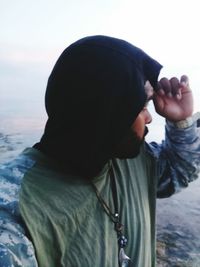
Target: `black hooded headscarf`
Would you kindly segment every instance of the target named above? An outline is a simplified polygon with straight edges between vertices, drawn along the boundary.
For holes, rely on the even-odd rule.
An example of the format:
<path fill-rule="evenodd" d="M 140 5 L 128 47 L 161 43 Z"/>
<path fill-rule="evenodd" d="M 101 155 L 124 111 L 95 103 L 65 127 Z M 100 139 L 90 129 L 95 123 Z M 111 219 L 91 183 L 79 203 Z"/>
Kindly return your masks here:
<path fill-rule="evenodd" d="M 39 149 L 49 156 L 57 160 L 70 172 L 87 177 L 93 177 L 101 170 L 104 165 L 112 156 L 113 151 L 122 139 L 128 132 L 135 119 L 144 106 L 147 97 L 144 90 L 144 85 L 147 79 L 155 89 L 160 70 L 162 66 L 150 57 L 140 49 L 123 40 L 105 36 L 90 36 L 82 39 L 74 43 L 64 50 L 55 65 L 48 81 L 45 99 L 45 103 L 48 116 L 48 120 L 41 141 L 35 147 Z"/>

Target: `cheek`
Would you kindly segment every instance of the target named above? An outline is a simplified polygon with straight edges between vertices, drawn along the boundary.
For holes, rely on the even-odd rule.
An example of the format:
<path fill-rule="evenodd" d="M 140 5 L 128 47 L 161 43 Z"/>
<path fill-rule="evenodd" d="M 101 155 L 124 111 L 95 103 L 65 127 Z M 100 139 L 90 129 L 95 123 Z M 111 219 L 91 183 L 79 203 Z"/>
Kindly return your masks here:
<path fill-rule="evenodd" d="M 133 124 L 131 128 L 132 128 L 132 130 L 136 133 L 138 137 L 142 139 L 144 137 L 145 123 L 143 116 L 139 115 L 138 116 Z"/>

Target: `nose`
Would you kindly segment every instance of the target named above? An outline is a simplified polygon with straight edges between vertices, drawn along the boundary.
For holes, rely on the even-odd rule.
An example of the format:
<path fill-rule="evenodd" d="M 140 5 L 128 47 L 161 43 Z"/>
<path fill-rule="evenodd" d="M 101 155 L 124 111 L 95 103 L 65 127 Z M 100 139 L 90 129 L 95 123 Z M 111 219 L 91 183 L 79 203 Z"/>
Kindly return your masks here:
<path fill-rule="evenodd" d="M 149 111 L 147 110 L 149 109 L 145 109 L 144 112 L 145 112 L 144 116 L 145 122 L 145 124 L 150 124 L 152 121 L 152 117 Z"/>

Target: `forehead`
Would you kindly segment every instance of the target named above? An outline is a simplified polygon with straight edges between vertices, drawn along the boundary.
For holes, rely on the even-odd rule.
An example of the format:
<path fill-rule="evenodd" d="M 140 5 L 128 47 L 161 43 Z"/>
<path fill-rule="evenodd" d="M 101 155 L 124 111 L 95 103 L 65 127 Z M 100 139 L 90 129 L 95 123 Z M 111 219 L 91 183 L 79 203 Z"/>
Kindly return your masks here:
<path fill-rule="evenodd" d="M 147 80 L 145 83 L 144 87 L 147 97 L 147 99 L 151 99 L 153 97 L 154 91 L 154 90 L 149 81 Z"/>

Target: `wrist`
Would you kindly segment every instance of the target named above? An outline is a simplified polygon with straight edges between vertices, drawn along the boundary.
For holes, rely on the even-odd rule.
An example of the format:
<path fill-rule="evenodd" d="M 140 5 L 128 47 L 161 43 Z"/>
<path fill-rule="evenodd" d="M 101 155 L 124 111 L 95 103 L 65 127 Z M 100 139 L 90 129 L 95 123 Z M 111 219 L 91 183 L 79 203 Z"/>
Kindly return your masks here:
<path fill-rule="evenodd" d="M 188 117 L 183 120 L 177 121 L 176 122 L 168 121 L 169 124 L 171 124 L 177 128 L 182 129 L 183 129 L 187 128 L 191 126 L 200 119 L 200 112 L 198 112 L 192 115 L 193 116 Z"/>

